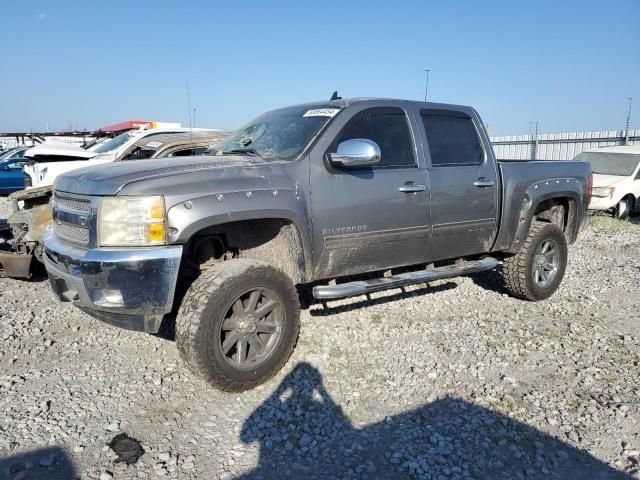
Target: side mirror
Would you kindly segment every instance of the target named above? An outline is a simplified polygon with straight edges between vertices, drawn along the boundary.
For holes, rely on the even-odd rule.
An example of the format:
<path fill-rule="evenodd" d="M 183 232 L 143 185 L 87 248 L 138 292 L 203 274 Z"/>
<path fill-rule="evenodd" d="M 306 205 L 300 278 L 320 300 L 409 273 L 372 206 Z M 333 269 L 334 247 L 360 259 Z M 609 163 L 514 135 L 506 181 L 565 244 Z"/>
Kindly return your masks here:
<path fill-rule="evenodd" d="M 378 145 L 373 141 L 365 139 L 351 139 L 340 143 L 337 149 L 337 153 L 329 153 L 329 159 L 332 165 L 339 167 L 357 167 L 374 165 L 380 162 L 381 158 L 381 151 Z"/>

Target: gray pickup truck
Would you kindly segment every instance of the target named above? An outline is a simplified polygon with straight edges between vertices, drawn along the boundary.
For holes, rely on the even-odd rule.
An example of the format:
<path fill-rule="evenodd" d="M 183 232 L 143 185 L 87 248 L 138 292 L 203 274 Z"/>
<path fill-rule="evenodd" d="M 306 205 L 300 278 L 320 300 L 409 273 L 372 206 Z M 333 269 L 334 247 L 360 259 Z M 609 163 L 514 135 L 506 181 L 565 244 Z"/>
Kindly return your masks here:
<path fill-rule="evenodd" d="M 162 320 L 176 318 L 176 342 L 182 359 L 211 385 L 227 391 L 243 391 L 266 381 L 284 365 L 294 348 L 299 330 L 301 292 L 309 292 L 321 302 L 501 267 L 507 290 L 516 297 L 528 300 L 547 299 L 559 286 L 567 264 L 567 245 L 574 242 L 585 221 L 591 186 L 590 166 L 584 162 L 497 162 L 477 111 L 471 107 L 388 99 L 331 100 L 280 109 L 263 114 L 222 142 L 215 156 L 100 165 L 63 174 L 54 182 L 53 225 L 45 234 L 45 263 L 54 293 L 97 319 L 132 330 L 158 333 Z"/>

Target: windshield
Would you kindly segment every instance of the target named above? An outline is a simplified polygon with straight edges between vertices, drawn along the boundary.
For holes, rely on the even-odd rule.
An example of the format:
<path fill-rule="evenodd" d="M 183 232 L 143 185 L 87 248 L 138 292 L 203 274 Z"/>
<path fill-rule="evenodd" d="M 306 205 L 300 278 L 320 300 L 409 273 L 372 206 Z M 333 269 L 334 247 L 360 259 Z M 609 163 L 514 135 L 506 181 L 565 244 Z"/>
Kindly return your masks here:
<path fill-rule="evenodd" d="M 285 108 L 266 113 L 258 117 L 219 144 L 217 154 L 245 153 L 258 155 L 266 159 L 283 160 L 295 159 L 316 136 L 329 120 L 339 112 L 340 108 L 324 105 L 308 105 Z"/>
<path fill-rule="evenodd" d="M 14 148 L 6 151 L 1 154 L 0 155 L 0 161 L 6 159 L 7 159 L 13 155 L 16 151 L 17 149 Z"/>
<path fill-rule="evenodd" d="M 598 174 L 602 174 L 618 176 L 629 176 L 633 174 L 640 161 L 640 155 L 636 154 L 631 154 L 599 152 L 585 152 L 578 155 L 575 159 L 589 162 L 593 173 Z"/>
<path fill-rule="evenodd" d="M 133 136 L 138 132 L 125 132 L 111 139 L 100 144 L 92 150 L 98 154 L 110 152 L 116 150 L 123 145 Z"/>

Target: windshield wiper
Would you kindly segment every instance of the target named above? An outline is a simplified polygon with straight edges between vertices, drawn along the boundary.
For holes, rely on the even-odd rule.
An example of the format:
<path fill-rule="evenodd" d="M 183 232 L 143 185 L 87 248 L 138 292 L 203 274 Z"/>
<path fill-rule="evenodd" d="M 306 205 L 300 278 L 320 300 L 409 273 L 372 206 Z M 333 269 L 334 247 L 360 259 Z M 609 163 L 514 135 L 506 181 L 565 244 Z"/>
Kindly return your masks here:
<path fill-rule="evenodd" d="M 237 149 L 234 149 L 223 151 L 222 154 L 237 154 L 244 155 L 259 156 L 259 154 L 255 149 L 249 148 L 241 148 Z"/>

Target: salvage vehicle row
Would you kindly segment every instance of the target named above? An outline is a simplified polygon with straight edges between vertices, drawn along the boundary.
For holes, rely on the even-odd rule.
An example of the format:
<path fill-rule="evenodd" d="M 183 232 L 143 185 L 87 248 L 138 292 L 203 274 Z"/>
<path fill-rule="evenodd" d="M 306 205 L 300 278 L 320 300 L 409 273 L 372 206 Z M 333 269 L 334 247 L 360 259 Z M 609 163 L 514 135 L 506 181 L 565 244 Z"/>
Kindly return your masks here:
<path fill-rule="evenodd" d="M 50 204 L 51 192 L 51 184 L 57 175 L 63 172 L 113 161 L 157 159 L 167 157 L 181 157 L 202 153 L 228 134 L 217 130 L 192 130 L 179 128 L 142 129 L 124 133 L 98 145 L 96 149 L 88 150 L 77 147 L 57 144 L 51 145 L 46 144 L 27 150 L 26 155 L 20 162 L 34 158 L 40 158 L 38 162 L 32 161 L 23 168 L 30 184 L 36 178 L 38 186 L 15 192 L 10 195 L 13 210 L 7 221 L 0 225 L 0 266 L 4 274 L 16 278 L 29 278 L 42 262 L 42 237 L 44 229 L 50 224 L 52 217 Z M 21 169 L 13 169 L 22 176 Z M 6 162 L 19 161 L 11 159 Z"/>

